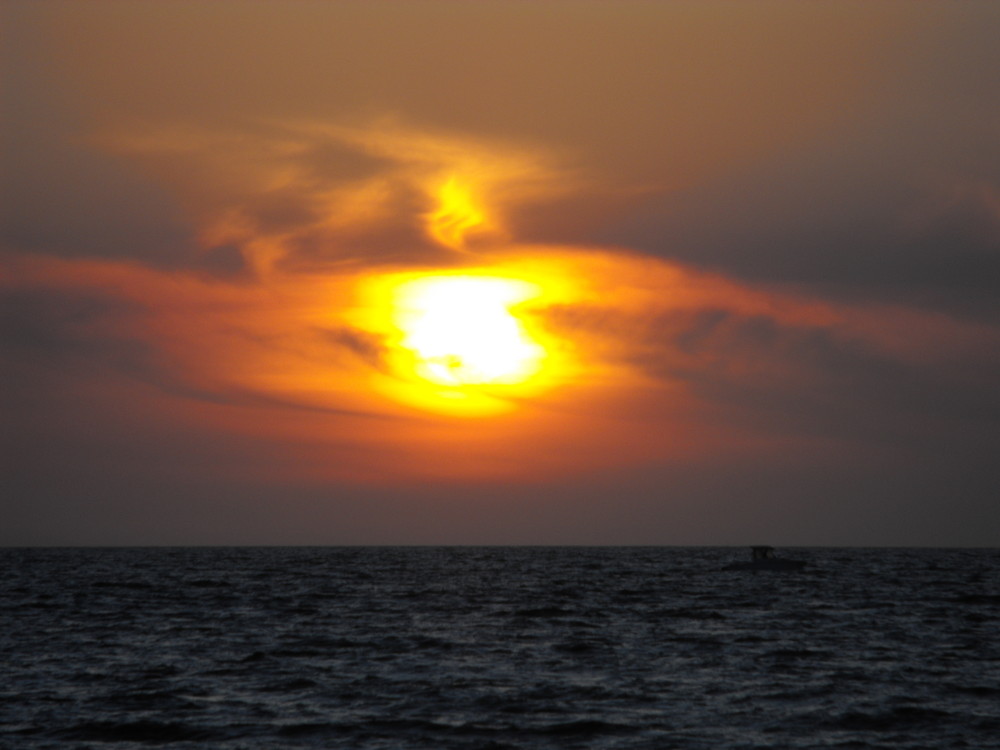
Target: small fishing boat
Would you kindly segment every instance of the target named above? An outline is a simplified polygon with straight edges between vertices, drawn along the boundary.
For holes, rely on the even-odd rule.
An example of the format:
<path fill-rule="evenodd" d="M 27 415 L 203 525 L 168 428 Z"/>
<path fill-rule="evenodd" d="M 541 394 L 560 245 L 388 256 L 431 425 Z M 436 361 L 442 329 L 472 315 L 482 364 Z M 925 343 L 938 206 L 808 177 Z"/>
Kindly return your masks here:
<path fill-rule="evenodd" d="M 774 547 L 760 545 L 751 547 L 751 561 L 732 563 L 725 566 L 722 570 L 731 571 L 755 571 L 759 570 L 772 571 L 791 571 L 800 570 L 807 564 L 803 561 L 776 557 L 774 553 Z"/>

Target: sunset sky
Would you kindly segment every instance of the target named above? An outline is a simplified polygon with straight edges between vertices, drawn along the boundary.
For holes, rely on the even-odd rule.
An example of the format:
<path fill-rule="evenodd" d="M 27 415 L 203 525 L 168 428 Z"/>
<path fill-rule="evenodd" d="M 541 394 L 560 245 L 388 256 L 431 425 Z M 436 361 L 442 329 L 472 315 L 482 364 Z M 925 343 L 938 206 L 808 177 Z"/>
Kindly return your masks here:
<path fill-rule="evenodd" d="M 1000 44 L 1000 4 L 993 2 L 644 2 L 624 1 L 210 2 L 0 0 L 0 417 L 2 426 L 0 544 L 551 544 L 1000 545 Z"/>

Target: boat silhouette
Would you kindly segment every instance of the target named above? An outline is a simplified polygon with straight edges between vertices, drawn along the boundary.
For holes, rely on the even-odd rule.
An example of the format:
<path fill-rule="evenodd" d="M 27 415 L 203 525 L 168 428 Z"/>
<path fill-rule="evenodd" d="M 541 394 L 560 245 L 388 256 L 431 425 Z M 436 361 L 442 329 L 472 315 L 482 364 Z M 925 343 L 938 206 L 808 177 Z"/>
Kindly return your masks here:
<path fill-rule="evenodd" d="M 751 557 L 750 561 L 732 563 L 723 567 L 724 571 L 793 571 L 800 570 L 807 564 L 803 561 L 776 557 L 774 553 L 774 548 L 770 546 L 758 545 L 750 547 Z"/>

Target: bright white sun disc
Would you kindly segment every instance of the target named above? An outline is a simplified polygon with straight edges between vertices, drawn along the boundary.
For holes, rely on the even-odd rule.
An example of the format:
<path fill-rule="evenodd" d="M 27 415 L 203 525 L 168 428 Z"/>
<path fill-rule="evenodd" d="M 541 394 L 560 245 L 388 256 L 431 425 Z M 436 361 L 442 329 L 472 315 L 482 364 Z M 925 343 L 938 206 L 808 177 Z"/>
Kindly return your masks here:
<path fill-rule="evenodd" d="M 412 355 L 412 367 L 417 376 L 438 385 L 448 386 L 517 384 L 526 381 L 540 370 L 545 354 L 544 348 L 531 338 L 512 310 L 514 306 L 537 295 L 539 290 L 532 284 L 517 280 L 494 277 L 455 275 L 416 279 L 401 286 L 397 291 L 395 322 L 402 334 L 399 344 Z"/>

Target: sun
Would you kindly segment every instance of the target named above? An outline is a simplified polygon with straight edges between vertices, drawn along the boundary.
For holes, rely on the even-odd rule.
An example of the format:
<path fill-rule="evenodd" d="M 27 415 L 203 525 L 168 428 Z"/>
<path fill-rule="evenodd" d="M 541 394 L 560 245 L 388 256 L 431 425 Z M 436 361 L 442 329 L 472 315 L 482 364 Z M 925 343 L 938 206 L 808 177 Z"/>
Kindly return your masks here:
<path fill-rule="evenodd" d="M 522 262 L 511 259 L 504 265 L 448 271 L 409 271 L 367 277 L 358 290 L 357 303 L 348 318 L 349 324 L 376 342 L 377 365 L 367 371 L 371 388 L 393 400 L 420 410 L 460 417 L 497 416 L 527 409 L 546 393 L 573 380 L 577 365 L 570 343 L 551 334 L 547 322 L 548 310 L 573 298 L 565 276 L 536 261 Z"/>
<path fill-rule="evenodd" d="M 394 324 L 400 332 L 398 345 L 405 353 L 414 374 L 433 385 L 448 387 L 514 385 L 526 382 L 539 373 L 546 357 L 546 349 L 533 338 L 515 312 L 516 306 L 538 295 L 538 288 L 529 282 L 499 277 L 464 275 L 443 275 L 415 279 L 397 287 L 394 308 Z"/>

